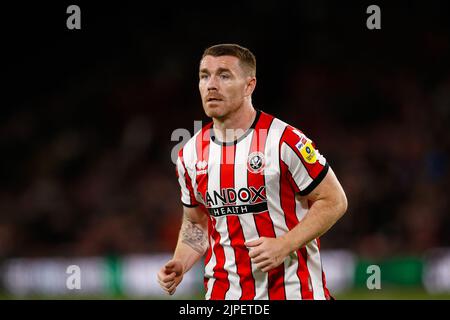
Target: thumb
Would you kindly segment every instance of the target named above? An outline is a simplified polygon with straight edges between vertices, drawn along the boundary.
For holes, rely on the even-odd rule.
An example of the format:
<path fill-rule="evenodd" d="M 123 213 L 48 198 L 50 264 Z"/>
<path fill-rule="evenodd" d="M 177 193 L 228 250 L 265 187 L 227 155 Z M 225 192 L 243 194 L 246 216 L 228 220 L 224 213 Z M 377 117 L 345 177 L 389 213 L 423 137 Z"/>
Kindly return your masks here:
<path fill-rule="evenodd" d="M 263 242 L 263 237 L 257 239 L 256 240 L 250 241 L 243 243 L 248 247 L 255 247 L 259 245 Z"/>
<path fill-rule="evenodd" d="M 171 260 L 167 262 L 165 266 L 164 266 L 166 271 L 172 271 L 174 269 L 175 265 L 175 261 Z"/>
<path fill-rule="evenodd" d="M 178 275 L 181 273 L 182 269 L 181 265 L 176 261 L 174 260 L 170 260 L 170 261 L 166 263 L 165 268 L 166 272 L 175 272 L 177 276 Z"/>

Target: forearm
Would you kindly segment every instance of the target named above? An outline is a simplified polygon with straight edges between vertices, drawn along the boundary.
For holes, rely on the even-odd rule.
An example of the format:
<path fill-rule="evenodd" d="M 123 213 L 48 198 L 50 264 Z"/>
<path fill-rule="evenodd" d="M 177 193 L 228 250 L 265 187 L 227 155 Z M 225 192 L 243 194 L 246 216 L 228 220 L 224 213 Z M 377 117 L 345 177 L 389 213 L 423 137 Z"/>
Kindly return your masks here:
<path fill-rule="evenodd" d="M 345 210 L 344 206 L 331 201 L 319 200 L 312 204 L 304 218 L 298 223 L 299 224 L 283 236 L 282 236 L 285 240 L 287 249 L 291 252 L 295 251 L 304 246 L 311 241 L 321 236 L 330 229 L 343 214 L 344 214 Z"/>
<path fill-rule="evenodd" d="M 178 240 L 173 259 L 176 259 L 181 261 L 183 265 L 183 273 L 189 271 L 194 264 L 201 259 L 208 247 L 208 237 L 207 224 L 203 223 L 196 223 L 191 221 L 185 216 L 184 216 Z"/>

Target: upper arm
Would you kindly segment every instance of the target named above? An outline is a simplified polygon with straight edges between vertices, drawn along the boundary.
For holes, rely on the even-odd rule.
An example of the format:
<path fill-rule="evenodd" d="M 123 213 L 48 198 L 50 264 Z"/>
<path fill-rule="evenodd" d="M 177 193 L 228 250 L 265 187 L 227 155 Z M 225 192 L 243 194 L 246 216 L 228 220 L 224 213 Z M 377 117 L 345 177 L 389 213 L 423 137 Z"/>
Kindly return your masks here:
<path fill-rule="evenodd" d="M 183 206 L 183 210 L 184 218 L 191 222 L 192 223 L 201 225 L 205 227 L 207 227 L 208 221 L 208 217 L 201 206 L 191 207 Z"/>
<path fill-rule="evenodd" d="M 326 175 L 323 179 L 311 192 L 306 195 L 302 196 L 299 194 L 296 196 L 301 200 L 306 200 L 310 202 L 315 202 L 319 200 L 325 200 L 329 202 L 333 206 L 339 209 L 344 213 L 347 208 L 347 201 L 345 193 L 335 174 L 330 167 Z"/>
<path fill-rule="evenodd" d="M 319 151 L 311 140 L 298 130 L 291 127 L 288 127 L 283 135 L 283 139 L 280 148 L 280 160 L 284 163 L 287 168 L 287 178 L 295 192 L 303 196 L 308 194 L 317 187 L 327 174 L 329 166 L 324 156 Z"/>
<path fill-rule="evenodd" d="M 194 192 L 194 188 L 192 182 L 192 178 L 189 173 L 184 160 L 183 153 L 183 148 L 179 151 L 176 167 L 176 172 L 181 192 L 181 201 L 183 205 L 183 219 L 195 224 L 199 224 L 207 227 L 208 219 L 207 215 L 205 213 L 203 205 L 198 202 L 195 196 Z"/>
<path fill-rule="evenodd" d="M 291 185 L 300 200 L 306 200 L 312 202 L 319 200 L 325 200 L 329 201 L 330 205 L 337 206 L 345 212 L 347 205 L 345 193 L 336 176 L 323 155 L 319 151 L 313 142 L 301 132 L 296 129 L 289 127 L 284 137 L 283 144 L 281 145 L 280 156 L 282 161 L 286 164 Z"/>
<path fill-rule="evenodd" d="M 185 207 L 194 207 L 199 205 L 199 204 L 195 196 L 191 177 L 186 167 L 183 156 L 183 149 L 180 150 L 177 161 L 176 168 L 176 172 L 180 188 L 181 194 L 181 201 Z"/>

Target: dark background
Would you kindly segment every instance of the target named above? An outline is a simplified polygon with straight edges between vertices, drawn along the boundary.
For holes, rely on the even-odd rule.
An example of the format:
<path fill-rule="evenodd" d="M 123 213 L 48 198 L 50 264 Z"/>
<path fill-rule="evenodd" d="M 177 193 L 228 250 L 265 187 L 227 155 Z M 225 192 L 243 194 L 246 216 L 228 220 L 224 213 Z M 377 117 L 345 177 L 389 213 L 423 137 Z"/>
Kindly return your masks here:
<path fill-rule="evenodd" d="M 3 79 L 0 114 L 0 258 L 20 256 L 67 256 L 142 253 L 172 251 L 175 245 L 182 211 L 171 151 L 177 143 L 170 138 L 176 128 L 185 128 L 193 134 L 194 120 L 207 121 L 202 109 L 197 86 L 199 60 L 204 48 L 217 43 L 239 43 L 253 51 L 257 59 L 257 87 L 253 98 L 254 106 L 298 127 L 313 139 L 336 173 L 346 191 L 349 203 L 348 213 L 323 237 L 322 248 L 347 248 L 364 257 L 382 257 L 407 254 L 420 255 L 430 248 L 450 245 L 449 167 L 450 145 L 450 3 L 446 1 L 351 2 L 329 1 L 264 2 L 260 1 L 226 2 L 146 3 L 126 1 L 117 3 L 77 1 L 51 4 L 34 3 L 2 4 L 0 23 Z M 75 3 L 81 7 L 81 30 L 68 30 L 66 7 Z M 381 7 L 381 30 L 368 30 L 366 9 L 372 3 Z"/>

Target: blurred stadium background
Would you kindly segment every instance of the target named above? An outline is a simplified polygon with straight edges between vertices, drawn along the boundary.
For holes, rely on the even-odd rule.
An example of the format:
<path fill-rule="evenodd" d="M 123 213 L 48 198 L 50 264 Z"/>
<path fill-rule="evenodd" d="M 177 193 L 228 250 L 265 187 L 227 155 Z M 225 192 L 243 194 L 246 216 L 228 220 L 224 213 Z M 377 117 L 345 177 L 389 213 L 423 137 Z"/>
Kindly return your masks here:
<path fill-rule="evenodd" d="M 156 272 L 174 249 L 181 218 L 181 208 L 171 152 L 179 141 L 171 141 L 171 133 L 178 128 L 185 128 L 193 135 L 194 120 L 208 121 L 203 114 L 197 88 L 197 65 L 203 49 L 214 43 L 233 42 L 247 46 L 256 54 L 258 83 L 254 98 L 254 105 L 300 128 L 314 140 L 337 174 L 348 196 L 349 211 L 322 239 L 323 261 L 329 287 L 337 299 L 450 299 L 450 161 L 450 3 L 446 1 L 361 2 L 352 6 L 339 2 L 310 0 L 280 3 L 255 1 L 229 2 L 218 8 L 198 3 L 183 4 L 104 3 L 14 4 L 2 5 L 5 13 L 0 22 L 2 38 L 4 79 L 0 115 L 0 297 L 7 299 L 85 298 L 100 299 L 167 299 L 156 285 Z M 201 264 L 188 274 L 173 299 L 201 299 L 203 293 Z M 381 8 L 382 30 L 371 31 L 366 28 L 366 7 L 377 3 Z M 66 7 L 77 4 L 81 7 L 81 31 L 66 30 Z M 381 290 L 367 290 L 367 267 L 373 263 L 381 267 Z M 81 290 L 67 290 L 68 265 L 78 265 L 81 269 Z"/>

